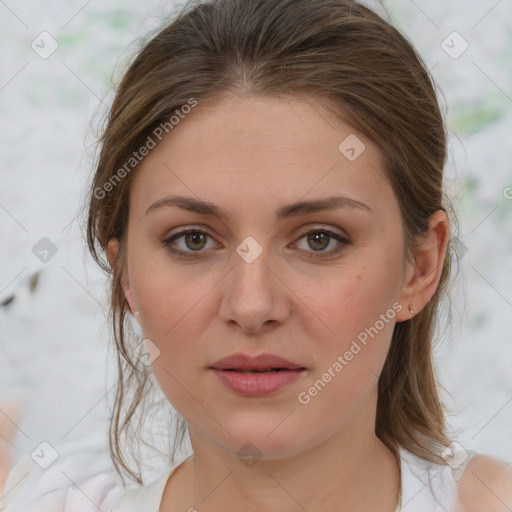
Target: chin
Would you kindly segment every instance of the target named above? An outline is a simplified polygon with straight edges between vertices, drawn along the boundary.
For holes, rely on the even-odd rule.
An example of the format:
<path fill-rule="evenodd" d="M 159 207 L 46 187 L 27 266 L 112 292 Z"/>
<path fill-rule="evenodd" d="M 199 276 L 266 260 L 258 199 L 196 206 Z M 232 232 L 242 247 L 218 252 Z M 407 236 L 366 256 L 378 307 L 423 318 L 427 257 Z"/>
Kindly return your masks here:
<path fill-rule="evenodd" d="M 242 460 L 244 457 L 262 460 L 276 460 L 286 458 L 294 455 L 302 451 L 309 443 L 314 444 L 311 439 L 302 439 L 301 437 L 307 430 L 300 428 L 293 429 L 288 426 L 281 425 L 276 428 L 279 422 L 273 422 L 273 427 L 267 422 L 259 421 L 261 422 L 250 422 L 239 424 L 236 427 L 230 424 L 226 426 L 226 430 L 233 436 L 231 437 L 223 431 L 223 437 L 217 441 L 224 449 L 232 453 Z"/>

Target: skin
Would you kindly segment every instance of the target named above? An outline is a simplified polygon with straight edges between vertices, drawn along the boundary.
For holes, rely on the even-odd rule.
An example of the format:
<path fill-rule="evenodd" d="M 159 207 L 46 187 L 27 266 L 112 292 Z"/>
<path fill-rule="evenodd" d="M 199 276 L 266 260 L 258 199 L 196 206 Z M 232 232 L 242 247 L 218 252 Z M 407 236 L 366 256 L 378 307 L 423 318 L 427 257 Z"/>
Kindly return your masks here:
<path fill-rule="evenodd" d="M 408 305 L 413 304 L 415 315 L 426 305 L 438 286 L 450 231 L 447 215 L 440 210 L 431 216 L 429 234 L 418 238 L 420 248 L 414 260 L 404 261 L 402 221 L 398 202 L 384 174 L 381 152 L 364 136 L 356 134 L 367 148 L 355 161 L 349 161 L 337 147 L 354 130 L 316 103 L 291 96 L 272 99 L 232 94 L 203 101 L 143 160 L 132 183 L 127 243 L 127 265 L 123 283 L 127 298 L 145 335 L 161 352 L 151 366 L 164 394 L 188 424 L 194 454 L 178 467 L 167 483 L 160 510 L 239 511 L 357 511 L 393 512 L 397 504 L 398 474 L 393 455 L 375 436 L 377 383 L 390 343 L 394 324 L 411 318 Z M 208 367 L 216 360 L 234 353 L 274 353 L 308 368 L 306 372 L 294 383 L 267 397 L 242 397 L 226 389 Z M 366 327 L 372 326 L 395 303 L 402 308 L 306 406 L 296 398 L 323 375 Z M 283 205 L 302 200 L 320 199 L 336 194 L 364 202 L 371 210 L 341 208 L 276 220 L 274 212 Z M 224 220 L 170 206 L 155 208 L 146 214 L 148 207 L 172 193 L 212 202 L 227 213 Z M 161 242 L 177 231 L 193 227 L 210 235 L 186 246 L 186 236 L 174 241 L 175 247 L 193 254 L 189 259 L 176 257 Z M 264 251 L 254 262 L 248 264 L 235 250 L 248 235 L 254 238 Z M 332 237 L 316 243 L 303 234 L 323 227 L 351 240 L 344 247 Z M 248 441 L 258 448 L 262 458 L 249 468 L 236 455 Z M 114 262 L 118 241 L 109 242 L 109 259 Z"/>
<path fill-rule="evenodd" d="M 479 454 L 470 460 L 458 485 L 458 502 L 455 512 L 478 512 L 482 511 L 499 512 L 510 512 L 512 508 L 512 466 L 505 462 L 487 455 Z"/>

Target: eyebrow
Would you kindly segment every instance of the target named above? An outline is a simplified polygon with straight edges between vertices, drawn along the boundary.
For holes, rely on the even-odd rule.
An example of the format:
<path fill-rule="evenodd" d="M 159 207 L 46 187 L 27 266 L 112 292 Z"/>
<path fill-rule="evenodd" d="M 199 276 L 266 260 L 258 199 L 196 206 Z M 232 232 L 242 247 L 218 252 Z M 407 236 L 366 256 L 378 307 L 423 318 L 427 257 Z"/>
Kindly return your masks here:
<path fill-rule="evenodd" d="M 302 214 L 313 213 L 338 208 L 350 208 L 364 211 L 371 212 L 371 208 L 364 203 L 351 198 L 340 196 L 334 196 L 323 199 L 296 202 L 279 208 L 276 212 L 276 220 L 281 220 L 288 217 L 296 216 Z M 146 215 L 151 211 L 164 206 L 175 206 L 185 210 L 204 215 L 210 215 L 220 219 L 226 219 L 226 214 L 217 206 L 212 203 L 185 196 L 172 195 L 163 198 L 150 205 L 146 211 Z"/>

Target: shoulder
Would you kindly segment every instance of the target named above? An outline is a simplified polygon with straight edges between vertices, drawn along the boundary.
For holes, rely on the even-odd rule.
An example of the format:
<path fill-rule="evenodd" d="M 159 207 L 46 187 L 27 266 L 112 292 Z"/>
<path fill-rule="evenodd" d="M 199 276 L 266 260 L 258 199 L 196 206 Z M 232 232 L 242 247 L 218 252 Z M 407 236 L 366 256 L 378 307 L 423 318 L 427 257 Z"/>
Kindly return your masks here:
<path fill-rule="evenodd" d="M 459 512 L 480 512 L 484 510 L 488 512 L 509 512 L 512 507 L 512 465 L 501 460 L 487 455 L 478 454 L 470 459 L 458 484 Z"/>

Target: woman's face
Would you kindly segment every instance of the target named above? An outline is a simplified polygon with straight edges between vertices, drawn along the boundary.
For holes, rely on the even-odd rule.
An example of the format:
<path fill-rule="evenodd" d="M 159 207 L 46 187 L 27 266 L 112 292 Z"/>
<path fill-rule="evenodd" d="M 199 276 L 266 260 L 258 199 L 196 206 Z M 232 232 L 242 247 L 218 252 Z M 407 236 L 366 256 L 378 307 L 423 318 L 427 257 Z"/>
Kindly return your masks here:
<path fill-rule="evenodd" d="M 349 429 L 370 425 L 375 416 L 377 380 L 386 357 L 395 322 L 409 318 L 406 301 L 401 302 L 405 272 L 402 222 L 398 203 L 384 175 L 382 157 L 375 145 L 315 103 L 294 96 L 270 99 L 252 96 L 243 98 L 233 95 L 199 103 L 141 163 L 131 187 L 125 290 L 147 340 L 154 375 L 168 399 L 188 424 L 192 435 L 202 437 L 235 454 L 249 446 L 268 459 L 294 455 Z M 250 358 L 265 354 L 286 359 L 288 364 L 263 357 L 259 367 Z M 224 358 L 244 354 L 249 360 L 215 363 Z M 314 204 L 337 197 L 327 209 Z M 187 198 L 172 203 L 171 196 Z M 261 373 L 247 372 L 257 367 Z"/>

